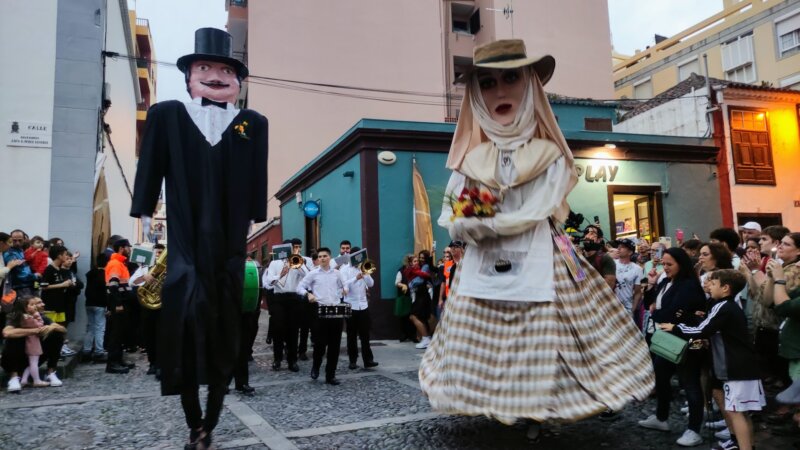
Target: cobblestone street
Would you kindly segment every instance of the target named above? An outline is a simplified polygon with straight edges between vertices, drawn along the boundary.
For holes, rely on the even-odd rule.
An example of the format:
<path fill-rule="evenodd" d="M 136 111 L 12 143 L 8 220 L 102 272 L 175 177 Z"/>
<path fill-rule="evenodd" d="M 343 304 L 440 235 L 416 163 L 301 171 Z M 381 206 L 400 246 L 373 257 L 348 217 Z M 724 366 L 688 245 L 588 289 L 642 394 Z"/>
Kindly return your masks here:
<path fill-rule="evenodd" d="M 349 370 L 344 348 L 338 371 L 342 385 L 333 387 L 309 378 L 310 361 L 300 362 L 301 372 L 293 373 L 284 368 L 277 372 L 271 370 L 271 348 L 264 343 L 266 323 L 262 315 L 262 332 L 257 340 L 255 362 L 251 363 L 251 385 L 257 389 L 254 397 L 240 396 L 234 393 L 226 397 L 226 409 L 214 434 L 216 446 L 226 449 L 509 449 L 523 448 L 546 449 L 673 449 L 685 423 L 677 401 L 674 406 L 670 433 L 644 430 L 636 426 L 636 420 L 644 418 L 654 410 L 654 401 L 629 406 L 617 419 L 609 422 L 592 419 L 569 425 L 546 425 L 539 443 L 529 443 L 525 437 L 526 425 L 520 423 L 510 427 L 482 417 L 457 417 L 440 415 L 432 411 L 419 390 L 416 372 L 422 353 L 411 344 L 392 341 L 375 342 L 373 349 L 380 366 L 373 370 Z M 102 365 L 80 365 L 61 388 L 26 389 L 19 395 L 0 393 L 0 449 L 46 449 L 112 448 L 117 449 L 182 448 L 187 433 L 178 397 L 161 397 L 154 377 L 145 375 L 147 366 L 144 354 L 133 357 L 138 366 L 128 375 L 106 375 Z M 794 448 L 800 437 L 774 435 L 758 422 L 757 449 L 784 450 Z M 710 432 L 703 431 L 705 443 L 695 448 L 709 448 L 712 441 Z"/>

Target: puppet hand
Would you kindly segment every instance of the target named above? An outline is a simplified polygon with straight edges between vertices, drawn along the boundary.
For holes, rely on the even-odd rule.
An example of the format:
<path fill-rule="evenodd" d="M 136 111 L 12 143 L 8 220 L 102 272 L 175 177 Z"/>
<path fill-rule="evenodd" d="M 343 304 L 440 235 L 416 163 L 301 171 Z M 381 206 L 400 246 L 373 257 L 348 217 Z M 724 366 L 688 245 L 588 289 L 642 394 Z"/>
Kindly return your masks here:
<path fill-rule="evenodd" d="M 493 227 L 494 218 L 488 218 L 469 217 L 465 218 L 456 218 L 453 222 L 450 233 L 452 238 L 456 239 L 460 238 L 470 244 L 475 245 L 480 241 L 487 238 L 495 238 L 497 235 Z"/>

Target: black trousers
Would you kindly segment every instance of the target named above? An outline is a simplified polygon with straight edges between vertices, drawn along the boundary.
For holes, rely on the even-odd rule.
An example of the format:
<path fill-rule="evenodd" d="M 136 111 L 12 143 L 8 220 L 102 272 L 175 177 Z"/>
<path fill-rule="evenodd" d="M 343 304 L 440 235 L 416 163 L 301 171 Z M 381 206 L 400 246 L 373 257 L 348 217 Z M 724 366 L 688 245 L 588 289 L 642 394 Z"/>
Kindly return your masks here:
<path fill-rule="evenodd" d="M 688 350 L 686 356 L 681 364 L 676 365 L 654 354 L 653 359 L 656 382 L 657 408 L 656 415 L 659 420 L 664 421 L 668 420 L 672 392 L 671 379 L 677 372 L 679 379 L 679 385 L 684 389 L 687 399 L 689 410 L 689 417 L 688 428 L 699 434 L 703 419 L 703 410 L 704 404 L 701 383 L 701 370 L 706 351 L 700 351 Z"/>
<path fill-rule="evenodd" d="M 792 381 L 788 375 L 788 361 L 782 358 L 778 355 L 779 343 L 779 330 L 763 327 L 759 327 L 755 330 L 754 345 L 761 370 L 763 379 L 774 377 L 788 385 Z"/>
<path fill-rule="evenodd" d="M 160 309 L 154 310 L 143 308 L 141 310 L 141 317 L 144 342 L 147 353 L 147 357 L 149 364 L 157 366 L 158 346 L 158 335 L 160 316 Z"/>
<path fill-rule="evenodd" d="M 326 356 L 326 367 L 325 372 L 327 381 L 335 378 L 336 369 L 340 352 L 341 339 L 343 328 L 343 319 L 320 319 L 315 317 L 312 326 L 314 337 L 313 368 L 318 371 L 321 366 L 323 357 Z"/>
<path fill-rule="evenodd" d="M 270 306 L 274 362 L 278 362 L 282 360 L 284 356 L 284 349 L 287 361 L 290 365 L 296 363 L 298 354 L 297 350 L 298 332 L 299 325 L 298 320 L 299 309 L 301 300 L 297 294 L 291 293 L 276 293 L 273 297 Z"/>
<path fill-rule="evenodd" d="M 312 326 L 316 313 L 316 303 L 309 303 L 306 299 L 302 299 L 298 311 L 299 335 L 298 354 L 305 354 L 308 350 L 309 333 L 313 344 L 315 338 L 313 333 Z"/>
<path fill-rule="evenodd" d="M 143 343 L 141 323 L 141 317 L 143 308 L 135 295 L 131 295 L 127 300 L 125 306 L 126 313 L 124 338 L 123 347 L 136 349 Z"/>
<path fill-rule="evenodd" d="M 255 311 L 251 312 L 242 313 L 240 340 L 240 351 L 238 360 L 234 369 L 234 381 L 237 388 L 245 385 L 249 385 L 249 367 L 248 365 L 249 359 L 252 354 L 252 348 L 258 328 L 258 318 L 261 310 L 257 308 Z"/>
<path fill-rule="evenodd" d="M 127 311 L 116 311 L 112 309 L 107 321 L 107 339 L 105 347 L 108 354 L 108 364 L 118 363 L 121 364 L 123 360 L 123 348 L 125 344 L 126 333 L 128 330 L 128 318 Z"/>
<path fill-rule="evenodd" d="M 24 369 L 28 367 L 28 358 L 25 352 L 25 344 L 26 338 L 16 338 L 6 339 L 0 359 L 0 365 L 6 374 L 15 373 L 21 375 Z M 48 369 L 55 370 L 59 361 L 61 348 L 64 342 L 65 335 L 63 333 L 53 332 L 41 341 L 43 353 L 40 359 L 40 363 L 45 359 Z"/>
<path fill-rule="evenodd" d="M 362 361 L 364 364 L 373 362 L 374 358 L 369 342 L 370 324 L 370 317 L 368 308 L 363 310 L 353 310 L 350 318 L 346 319 L 347 341 L 347 350 L 350 363 L 356 363 L 358 356 L 358 342 L 360 339 L 361 347 Z"/>

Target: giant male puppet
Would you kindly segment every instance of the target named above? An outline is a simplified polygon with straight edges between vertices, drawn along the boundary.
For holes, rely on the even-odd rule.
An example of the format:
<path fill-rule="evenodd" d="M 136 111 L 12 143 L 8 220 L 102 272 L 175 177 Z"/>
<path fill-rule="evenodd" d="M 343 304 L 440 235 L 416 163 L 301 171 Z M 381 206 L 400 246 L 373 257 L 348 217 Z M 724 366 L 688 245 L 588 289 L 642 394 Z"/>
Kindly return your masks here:
<path fill-rule="evenodd" d="M 230 35 L 222 30 L 205 27 L 195 32 L 195 53 L 178 58 L 177 66 L 184 73 L 191 102 L 166 101 L 155 104 L 149 110 L 140 150 L 131 215 L 146 220 L 153 214 L 165 179 L 168 226 L 167 276 L 162 291 L 161 329 L 159 335 L 159 362 L 162 369 L 161 395 L 180 395 L 190 433 L 188 449 L 209 447 L 211 434 L 218 421 L 227 387 L 238 355 L 246 240 L 249 225 L 266 219 L 268 120 L 257 112 L 235 107 L 242 80 L 248 76 L 247 66 L 232 57 Z M 199 385 L 208 385 L 208 399 L 204 418 L 198 395 Z"/>

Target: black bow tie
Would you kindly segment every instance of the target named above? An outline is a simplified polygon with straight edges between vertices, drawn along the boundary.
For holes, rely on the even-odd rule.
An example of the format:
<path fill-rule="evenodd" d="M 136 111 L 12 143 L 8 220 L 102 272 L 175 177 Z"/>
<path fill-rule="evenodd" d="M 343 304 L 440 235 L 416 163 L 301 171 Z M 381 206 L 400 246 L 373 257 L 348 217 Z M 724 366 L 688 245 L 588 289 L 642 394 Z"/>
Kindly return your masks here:
<path fill-rule="evenodd" d="M 201 102 L 202 106 L 204 106 L 213 105 L 223 109 L 227 109 L 227 103 L 225 102 L 219 102 L 211 100 L 207 98 L 203 97 Z"/>

